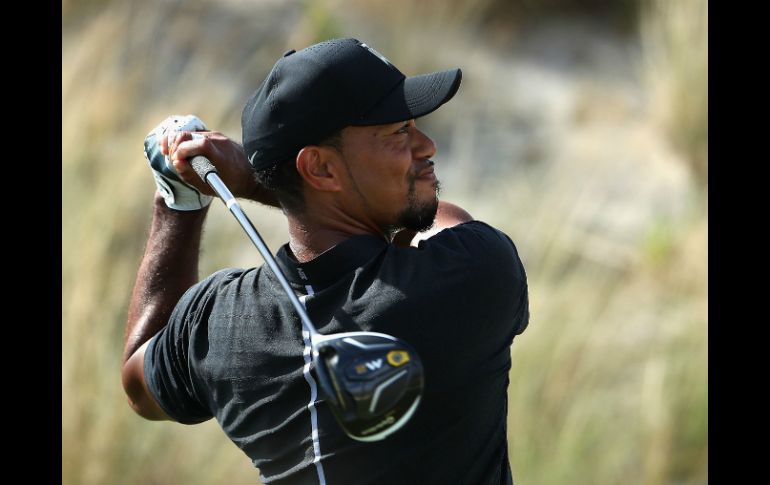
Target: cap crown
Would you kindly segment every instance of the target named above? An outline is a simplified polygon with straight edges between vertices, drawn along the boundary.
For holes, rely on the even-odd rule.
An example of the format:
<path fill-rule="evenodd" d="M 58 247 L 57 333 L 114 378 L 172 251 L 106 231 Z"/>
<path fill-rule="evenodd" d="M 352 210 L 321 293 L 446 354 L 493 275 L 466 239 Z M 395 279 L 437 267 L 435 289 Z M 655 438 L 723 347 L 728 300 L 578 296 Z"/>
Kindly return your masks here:
<path fill-rule="evenodd" d="M 404 81 L 405 76 L 380 54 L 356 39 L 348 38 L 325 41 L 296 52 L 290 51 L 278 60 L 263 83 L 246 104 L 242 117 L 243 141 L 247 157 L 256 169 L 264 168 L 291 157 L 305 145 L 317 143 L 346 125 L 357 124 L 370 110 Z"/>

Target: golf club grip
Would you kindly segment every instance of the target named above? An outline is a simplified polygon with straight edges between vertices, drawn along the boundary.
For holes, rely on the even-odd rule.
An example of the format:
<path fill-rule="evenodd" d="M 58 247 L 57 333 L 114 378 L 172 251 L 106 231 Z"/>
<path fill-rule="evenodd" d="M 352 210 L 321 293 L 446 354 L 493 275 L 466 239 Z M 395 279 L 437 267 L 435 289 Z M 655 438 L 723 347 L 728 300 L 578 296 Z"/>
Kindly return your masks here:
<path fill-rule="evenodd" d="M 211 172 L 217 173 L 216 169 L 210 161 L 202 155 L 198 155 L 193 157 L 190 161 L 191 166 L 204 182 L 206 182 L 206 176 Z"/>

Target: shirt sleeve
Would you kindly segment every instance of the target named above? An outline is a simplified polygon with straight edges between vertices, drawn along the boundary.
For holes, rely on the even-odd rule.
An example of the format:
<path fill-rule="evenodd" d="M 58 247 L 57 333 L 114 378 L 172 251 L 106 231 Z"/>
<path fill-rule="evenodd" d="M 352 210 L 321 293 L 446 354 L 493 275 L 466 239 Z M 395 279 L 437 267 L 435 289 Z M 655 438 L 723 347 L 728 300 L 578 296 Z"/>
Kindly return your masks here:
<path fill-rule="evenodd" d="M 504 299 L 515 303 L 516 310 L 514 319 L 517 323 L 514 334 L 521 334 L 529 324 L 528 286 L 526 272 L 515 245 L 508 235 L 482 221 L 473 220 L 446 229 L 426 240 L 420 242 L 419 248 L 443 255 L 447 265 L 462 270 L 464 260 L 468 268 L 472 267 L 475 274 L 483 275 L 484 282 L 486 287 L 505 291 Z"/>
<path fill-rule="evenodd" d="M 174 309 L 167 325 L 150 339 L 144 358 L 144 375 L 147 386 L 163 410 L 176 421 L 183 424 L 197 424 L 210 419 L 213 415 L 205 399 L 201 399 L 196 391 L 203 383 L 196 374 L 194 358 L 190 351 L 194 339 L 204 337 L 206 332 L 195 332 L 196 328 L 207 320 L 216 292 L 217 282 L 228 275 L 233 270 L 223 270 L 212 275 L 188 289 L 179 301 Z"/>

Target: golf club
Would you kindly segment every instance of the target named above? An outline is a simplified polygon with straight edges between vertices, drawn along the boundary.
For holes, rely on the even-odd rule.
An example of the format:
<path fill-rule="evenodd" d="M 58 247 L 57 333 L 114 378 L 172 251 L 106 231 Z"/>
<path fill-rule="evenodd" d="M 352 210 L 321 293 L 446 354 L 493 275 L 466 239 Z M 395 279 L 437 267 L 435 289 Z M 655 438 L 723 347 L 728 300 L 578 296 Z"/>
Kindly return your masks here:
<path fill-rule="evenodd" d="M 279 281 L 291 303 L 299 315 L 303 326 L 310 336 L 313 367 L 316 371 L 322 392 L 335 417 L 347 435 L 355 440 L 369 442 L 382 440 L 405 425 L 418 407 L 424 386 L 424 375 L 421 360 L 413 348 L 405 342 L 389 335 L 372 332 L 352 332 L 324 335 L 318 333 L 269 249 L 234 197 L 218 175 L 216 169 L 210 161 L 202 156 L 196 156 L 189 161 L 197 174 L 215 191 L 238 221 Z"/>

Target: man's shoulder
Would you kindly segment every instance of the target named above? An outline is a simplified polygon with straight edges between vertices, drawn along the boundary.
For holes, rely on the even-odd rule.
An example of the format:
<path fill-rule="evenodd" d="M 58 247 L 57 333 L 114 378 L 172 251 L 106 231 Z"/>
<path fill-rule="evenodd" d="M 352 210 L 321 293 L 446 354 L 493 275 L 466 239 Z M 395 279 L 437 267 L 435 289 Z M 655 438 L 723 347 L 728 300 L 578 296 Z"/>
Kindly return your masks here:
<path fill-rule="evenodd" d="M 203 279 L 200 283 L 211 284 L 217 284 L 226 283 L 231 281 L 239 277 L 248 271 L 250 271 L 242 268 L 225 268 L 218 270 Z"/>
<path fill-rule="evenodd" d="M 208 276 L 196 284 L 201 290 L 210 289 L 218 289 L 226 287 L 240 280 L 256 277 L 260 272 L 261 267 L 251 268 L 246 269 L 245 268 L 226 268 L 218 270 Z"/>
<path fill-rule="evenodd" d="M 450 230 L 455 229 L 461 231 L 470 231 L 479 234 L 488 234 L 507 238 L 509 237 L 501 230 L 484 221 L 475 219 L 457 225 L 448 229 Z"/>
<path fill-rule="evenodd" d="M 242 286 L 234 284 L 241 280 L 248 278 L 254 273 L 257 268 L 246 269 L 240 268 L 225 268 L 214 272 L 189 288 L 181 298 L 179 303 L 190 305 L 197 306 L 205 300 L 208 300 L 217 295 L 228 291 L 232 288 Z"/>
<path fill-rule="evenodd" d="M 456 225 L 443 231 L 454 231 L 459 233 L 463 233 L 467 232 L 482 235 L 484 234 L 497 236 L 508 237 L 503 231 L 481 220 L 474 219 L 470 221 L 464 222 Z"/>
<path fill-rule="evenodd" d="M 509 254 L 518 258 L 518 254 L 515 245 L 510 237 L 502 231 L 485 222 L 478 220 L 471 220 L 443 230 L 426 240 L 420 242 L 418 248 L 425 250 L 439 250 L 443 248 L 450 248 L 460 253 L 467 253 L 471 255 L 481 255 L 485 254 L 496 255 L 500 253 Z"/>
<path fill-rule="evenodd" d="M 409 278 L 424 280 L 429 279 L 437 284 L 443 280 L 460 282 L 465 286 L 472 285 L 476 282 L 505 282 L 516 281 L 517 286 L 527 280 L 523 262 L 512 239 L 504 232 L 483 221 L 473 220 L 445 229 L 425 240 L 402 257 L 395 258 L 402 274 Z"/>

